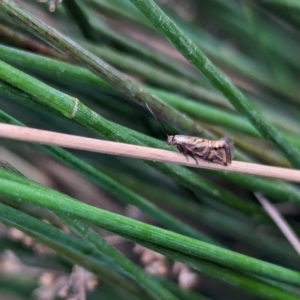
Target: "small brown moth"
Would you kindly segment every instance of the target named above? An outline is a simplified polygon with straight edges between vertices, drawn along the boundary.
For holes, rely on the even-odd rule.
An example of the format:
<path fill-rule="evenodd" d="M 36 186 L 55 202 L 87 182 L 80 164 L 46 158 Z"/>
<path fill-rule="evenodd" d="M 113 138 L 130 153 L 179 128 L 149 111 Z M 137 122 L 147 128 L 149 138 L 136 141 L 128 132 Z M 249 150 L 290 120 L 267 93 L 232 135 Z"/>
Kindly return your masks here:
<path fill-rule="evenodd" d="M 224 137 L 216 141 L 204 139 L 202 138 L 183 135 L 173 134 L 175 135 L 169 135 L 165 128 L 147 104 L 146 103 L 147 108 L 159 123 L 167 136 L 167 144 L 176 146 L 180 153 L 183 153 L 188 161 L 188 156 L 192 157 L 198 165 L 198 162 L 196 158 L 200 158 L 224 165 L 229 165 L 232 161 L 234 150 L 234 145 L 232 139 L 228 137 Z"/>

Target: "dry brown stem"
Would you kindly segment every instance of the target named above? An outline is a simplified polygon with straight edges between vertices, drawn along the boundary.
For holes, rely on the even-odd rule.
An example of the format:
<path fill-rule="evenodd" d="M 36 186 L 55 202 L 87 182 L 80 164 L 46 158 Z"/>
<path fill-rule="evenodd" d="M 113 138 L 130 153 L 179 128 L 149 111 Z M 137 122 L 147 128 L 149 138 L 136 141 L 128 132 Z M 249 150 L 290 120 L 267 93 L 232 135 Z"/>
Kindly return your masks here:
<path fill-rule="evenodd" d="M 229 166 L 225 166 L 207 161 L 199 159 L 197 165 L 193 159 L 188 160 L 181 154 L 176 152 L 159 149 L 102 140 L 64 134 L 48 131 L 17 126 L 5 124 L 0 124 L 0 137 L 24 141 L 64 147 L 108 154 L 122 156 L 167 163 L 172 163 L 189 166 L 190 167 L 210 169 L 224 171 L 241 173 L 267 177 L 289 181 L 300 182 L 300 172 L 299 170 L 276 167 L 237 161 L 233 161 Z"/>

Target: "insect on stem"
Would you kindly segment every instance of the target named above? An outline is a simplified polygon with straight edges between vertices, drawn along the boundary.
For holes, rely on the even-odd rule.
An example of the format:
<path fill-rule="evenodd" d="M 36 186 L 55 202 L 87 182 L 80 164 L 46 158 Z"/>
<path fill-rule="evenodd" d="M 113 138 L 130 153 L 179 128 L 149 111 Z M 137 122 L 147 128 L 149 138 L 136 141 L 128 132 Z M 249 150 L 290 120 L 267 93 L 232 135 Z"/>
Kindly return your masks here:
<path fill-rule="evenodd" d="M 180 153 L 184 154 L 188 161 L 189 156 L 193 158 L 198 165 L 197 158 L 201 158 L 212 162 L 221 164 L 225 165 L 229 165 L 232 161 L 234 153 L 234 144 L 231 138 L 227 137 L 224 137 L 216 141 L 204 139 L 202 138 L 176 134 L 172 135 L 169 135 L 166 129 L 150 108 L 146 102 L 146 106 L 150 112 L 159 123 L 167 137 L 167 144 L 176 146 Z"/>

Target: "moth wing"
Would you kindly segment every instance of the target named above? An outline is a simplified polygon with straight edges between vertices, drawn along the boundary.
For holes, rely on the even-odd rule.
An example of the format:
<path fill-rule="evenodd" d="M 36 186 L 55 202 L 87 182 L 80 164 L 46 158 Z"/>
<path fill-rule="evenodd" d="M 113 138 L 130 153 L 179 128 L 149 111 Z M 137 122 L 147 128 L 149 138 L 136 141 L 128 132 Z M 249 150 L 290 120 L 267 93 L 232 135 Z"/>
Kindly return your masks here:
<path fill-rule="evenodd" d="M 234 154 L 234 144 L 233 140 L 229 137 L 224 137 L 219 140 L 225 141 L 224 142 L 224 147 L 228 149 L 229 152 L 230 150 L 231 155 L 231 159 L 233 158 Z"/>

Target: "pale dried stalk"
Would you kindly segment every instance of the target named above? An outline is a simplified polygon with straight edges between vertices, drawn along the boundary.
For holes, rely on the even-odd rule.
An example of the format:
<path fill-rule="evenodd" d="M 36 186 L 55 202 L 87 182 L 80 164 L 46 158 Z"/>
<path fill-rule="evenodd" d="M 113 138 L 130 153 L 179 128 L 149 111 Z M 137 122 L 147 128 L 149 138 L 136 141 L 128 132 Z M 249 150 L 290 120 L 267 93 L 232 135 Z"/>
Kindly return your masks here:
<path fill-rule="evenodd" d="M 298 237 L 293 230 L 282 216 L 275 206 L 270 203 L 264 196 L 259 193 L 255 193 L 256 198 L 257 198 L 265 210 L 273 220 L 278 227 L 293 247 L 298 254 L 299 256 L 300 254 L 300 242 Z"/>
<path fill-rule="evenodd" d="M 210 169 L 248 174 L 274 178 L 289 181 L 300 182 L 300 170 L 275 167 L 237 161 L 233 161 L 229 166 L 225 166 L 200 159 L 198 159 L 198 166 L 192 158 L 187 161 L 184 155 L 176 152 L 153 148 L 121 143 L 64 134 L 36 129 L 28 128 L 5 124 L 0 124 L 0 137 L 7 138 L 29 142 L 33 142 L 50 145 L 54 145 L 69 148 L 102 153 L 155 161 L 185 165 L 191 167 Z"/>

